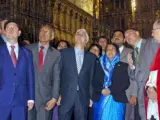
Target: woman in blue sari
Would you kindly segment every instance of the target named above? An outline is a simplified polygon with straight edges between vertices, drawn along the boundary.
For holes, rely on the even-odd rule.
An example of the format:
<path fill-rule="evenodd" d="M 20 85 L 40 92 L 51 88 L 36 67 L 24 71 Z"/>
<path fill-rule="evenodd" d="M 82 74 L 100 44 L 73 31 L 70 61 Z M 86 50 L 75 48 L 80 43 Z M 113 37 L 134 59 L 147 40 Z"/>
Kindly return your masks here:
<path fill-rule="evenodd" d="M 106 54 L 105 54 L 100 58 L 100 62 L 103 69 L 104 74 L 104 78 L 103 82 L 104 82 L 101 96 L 99 101 L 95 102 L 94 101 L 93 107 L 94 111 L 93 118 L 95 120 L 124 120 L 125 107 L 125 103 L 128 102 L 127 99 L 125 91 L 129 86 L 129 79 L 127 70 L 128 66 L 127 64 L 119 61 L 120 57 L 119 56 L 119 51 L 117 46 L 113 44 L 108 44 L 107 48 L 106 49 Z"/>

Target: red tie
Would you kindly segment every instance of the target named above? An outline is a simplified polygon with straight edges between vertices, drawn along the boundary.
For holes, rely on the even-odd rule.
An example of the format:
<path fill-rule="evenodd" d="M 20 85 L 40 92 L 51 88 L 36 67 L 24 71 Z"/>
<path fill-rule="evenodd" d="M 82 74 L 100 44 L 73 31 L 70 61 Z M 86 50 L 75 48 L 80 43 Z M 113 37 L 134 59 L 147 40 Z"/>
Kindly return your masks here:
<path fill-rule="evenodd" d="M 42 71 L 43 61 L 43 51 L 44 47 L 42 46 L 40 47 L 39 56 L 38 55 L 39 59 L 38 58 L 39 62 L 39 71 Z"/>
<path fill-rule="evenodd" d="M 11 57 L 14 67 L 16 67 L 17 60 L 15 52 L 14 53 L 15 46 L 10 46 L 11 48 Z"/>

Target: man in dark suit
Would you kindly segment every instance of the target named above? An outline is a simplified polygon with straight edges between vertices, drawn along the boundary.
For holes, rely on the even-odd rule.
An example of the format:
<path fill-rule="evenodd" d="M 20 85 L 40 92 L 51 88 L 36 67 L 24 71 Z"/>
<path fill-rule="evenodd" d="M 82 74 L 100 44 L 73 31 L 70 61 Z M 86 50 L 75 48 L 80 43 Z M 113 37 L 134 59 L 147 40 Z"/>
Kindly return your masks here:
<path fill-rule="evenodd" d="M 33 110 L 29 112 L 28 119 L 29 120 L 51 120 L 52 114 L 52 108 L 54 107 L 59 96 L 60 80 L 61 59 L 60 52 L 49 45 L 51 39 L 52 40 L 54 37 L 54 32 L 53 28 L 49 25 L 42 25 L 42 26 L 39 33 L 39 43 L 32 44 L 27 47 L 32 51 L 34 64 L 35 78 L 35 106 Z"/>
<path fill-rule="evenodd" d="M 3 45 L 6 41 L 4 29 L 4 24 L 8 21 L 6 19 L 2 20 L 1 18 L 0 23 L 0 45 Z"/>
<path fill-rule="evenodd" d="M 136 105 L 137 93 L 137 85 L 136 81 L 130 80 L 130 85 L 128 89 L 126 90 L 126 94 L 128 99 L 128 103 L 126 105 L 125 120 L 134 120 L 134 106 Z M 112 38 L 112 43 L 114 43 L 118 45 L 119 47 L 120 57 L 120 61 L 127 63 L 128 63 L 128 58 L 127 60 L 128 54 L 133 52 L 133 50 L 124 46 L 124 41 L 125 43 L 124 36 L 124 32 L 120 30 L 115 30 L 117 31 L 114 31 Z"/>
<path fill-rule="evenodd" d="M 94 71 L 96 56 L 84 50 L 85 47 L 89 39 L 88 35 L 85 29 L 80 29 L 76 31 L 75 40 L 75 46 L 74 48 L 70 48 L 64 49 L 61 51 L 62 58 L 62 62 L 61 81 L 61 87 L 60 91 L 61 97 L 61 104 L 59 110 L 59 120 L 70 120 L 71 118 L 72 113 L 74 112 L 74 116 L 75 120 L 85 120 L 87 119 L 88 109 L 89 103 L 91 107 L 92 99 L 91 101 L 92 95 L 92 82 Z"/>
<path fill-rule="evenodd" d="M 0 120 L 8 120 L 9 118 L 12 120 L 26 120 L 26 112 L 27 114 L 26 106 L 28 106 L 28 110 L 32 110 L 34 103 L 34 74 L 33 67 L 32 56 L 31 52 L 27 49 L 19 46 L 18 43 L 18 38 L 21 32 L 18 25 L 15 21 L 9 21 L 5 23 L 5 29 L 6 37 L 7 39 L 6 44 L 0 46 Z"/>

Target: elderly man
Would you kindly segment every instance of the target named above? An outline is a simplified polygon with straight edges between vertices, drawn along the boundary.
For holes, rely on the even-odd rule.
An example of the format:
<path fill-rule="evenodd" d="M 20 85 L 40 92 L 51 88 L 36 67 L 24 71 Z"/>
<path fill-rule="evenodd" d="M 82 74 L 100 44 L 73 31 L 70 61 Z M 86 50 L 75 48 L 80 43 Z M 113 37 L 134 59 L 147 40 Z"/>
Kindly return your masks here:
<path fill-rule="evenodd" d="M 160 61 L 159 63 L 160 59 L 160 47 L 157 51 L 157 52 L 153 60 L 150 68 L 150 72 L 149 77 L 146 84 L 145 89 L 145 94 L 146 92 L 145 98 L 146 108 L 147 120 L 159 120 L 160 116 Z M 152 35 L 155 39 L 157 43 L 160 43 L 160 19 L 158 19 L 153 25 Z"/>
<path fill-rule="evenodd" d="M 33 110 L 29 112 L 28 119 L 29 120 L 51 120 L 52 113 L 52 109 L 55 105 L 57 101 L 59 96 L 60 83 L 60 79 L 61 61 L 61 56 L 59 51 L 58 51 L 49 45 L 50 41 L 54 38 L 54 33 L 53 28 L 49 25 L 42 25 L 40 29 L 39 36 L 39 42 L 34 44 L 29 45 L 28 48 L 32 51 L 33 57 L 34 66 L 35 76 L 35 106 Z"/>
<path fill-rule="evenodd" d="M 130 77 L 134 80 L 136 80 L 138 87 L 138 111 L 140 115 L 141 119 L 142 120 L 146 120 L 145 110 L 144 103 L 144 87 L 149 74 L 149 71 L 150 65 L 154 57 L 156 50 L 157 52 L 158 45 L 153 39 L 149 40 L 151 39 L 146 40 L 141 38 L 138 31 L 135 29 L 128 29 L 125 33 L 125 38 L 130 45 L 133 46 L 134 50 L 133 61 L 131 55 L 128 56 L 129 65 L 131 69 L 132 68 L 129 73 Z M 134 66 L 133 64 L 134 62 Z"/>
<path fill-rule="evenodd" d="M 74 112 L 75 120 L 87 120 L 87 118 L 89 102 L 91 103 L 92 91 L 92 82 L 96 57 L 92 54 L 89 52 L 85 51 L 85 47 L 88 41 L 89 41 L 89 37 L 85 29 L 80 29 L 76 31 L 75 40 L 75 44 L 74 48 L 69 48 L 63 49 L 61 52 L 62 58 L 62 62 L 61 81 L 61 88 L 60 92 L 62 99 L 61 98 L 61 103 L 59 111 L 59 120 L 70 120 L 71 118 L 72 113 Z"/>

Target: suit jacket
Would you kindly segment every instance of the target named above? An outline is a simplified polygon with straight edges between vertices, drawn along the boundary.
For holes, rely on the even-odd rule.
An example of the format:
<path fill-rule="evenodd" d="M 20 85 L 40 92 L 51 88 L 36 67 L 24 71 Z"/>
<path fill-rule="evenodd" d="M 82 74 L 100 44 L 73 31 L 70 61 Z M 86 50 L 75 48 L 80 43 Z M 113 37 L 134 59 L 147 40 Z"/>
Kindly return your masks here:
<path fill-rule="evenodd" d="M 93 93 L 92 100 L 95 101 L 99 101 L 101 94 L 102 91 L 104 87 L 103 88 L 104 80 L 104 74 L 105 76 L 103 69 L 99 60 L 98 58 L 96 61 L 95 69 L 95 73 L 93 81 Z"/>
<path fill-rule="evenodd" d="M 0 36 L 0 45 L 6 44 L 5 43 L 1 35 Z"/>
<path fill-rule="evenodd" d="M 143 92 L 144 86 L 149 75 L 149 71 L 150 65 L 159 46 L 160 45 L 153 40 L 155 39 L 146 39 L 148 40 L 143 39 L 140 50 L 139 60 L 138 64 L 135 65 L 135 70 L 130 70 L 129 74 L 132 79 L 135 80 L 136 80 L 138 87 L 138 96 L 139 112 L 140 116 L 142 120 L 146 120 L 144 104 L 144 96 Z"/>
<path fill-rule="evenodd" d="M 41 72 L 39 71 L 38 56 L 38 43 L 34 43 L 36 44 L 32 44 L 28 46 L 27 47 L 32 51 L 33 57 L 34 68 L 35 76 L 35 85 L 36 103 L 37 105 L 44 104 L 46 104 L 50 99 L 55 98 L 57 101 L 59 96 L 60 83 L 60 79 L 61 61 L 61 57 L 60 52 L 53 48 L 54 47 L 49 46 L 48 50 L 46 54 L 42 70 Z"/>
<path fill-rule="evenodd" d="M 89 105 L 89 99 L 93 98 L 92 97 L 93 90 L 92 87 L 92 83 L 94 72 L 96 57 L 96 56 L 91 53 L 87 51 L 84 52 L 84 58 L 82 67 L 80 72 L 78 75 L 77 69 L 75 52 L 74 48 L 66 48 L 68 49 L 64 49 L 61 51 L 62 59 L 62 63 L 61 80 L 61 88 L 60 93 L 62 97 L 61 104 L 65 104 L 69 106 L 71 106 L 74 104 L 77 94 L 79 94 L 81 103 L 83 103 L 83 105 Z M 77 89 L 77 84 L 79 87 L 79 92 Z"/>
<path fill-rule="evenodd" d="M 122 102 L 127 103 L 128 101 L 126 94 L 126 92 L 125 92 L 128 88 L 130 84 L 129 80 L 128 71 L 128 64 L 123 62 L 118 62 L 115 66 L 113 72 L 111 80 L 112 82 L 110 86 L 108 88 L 110 89 L 111 93 L 112 97 L 113 95 L 114 100 L 118 102 Z"/>
<path fill-rule="evenodd" d="M 138 90 L 137 82 L 130 79 L 130 85 L 128 89 L 127 88 L 126 93 L 128 100 L 129 100 L 131 96 L 136 96 L 137 98 L 137 88 Z M 128 58 L 127 60 L 128 54 L 128 53 L 132 53 L 134 51 L 132 49 L 124 47 L 124 48 L 120 54 L 120 61 L 127 63 L 128 63 Z"/>
<path fill-rule="evenodd" d="M 1 45 L 3 46 L 0 46 L 0 87 L 0 106 L 16 105 L 25 106 L 26 106 L 28 100 L 34 100 L 34 72 L 33 65 L 32 56 L 31 52 L 27 49 L 19 46 L 19 52 L 17 64 L 15 69 L 14 66 L 12 62 L 11 57 L 8 50 L 6 45 Z"/>

